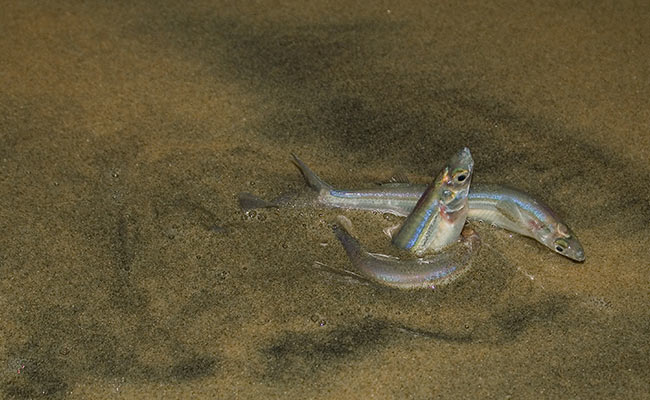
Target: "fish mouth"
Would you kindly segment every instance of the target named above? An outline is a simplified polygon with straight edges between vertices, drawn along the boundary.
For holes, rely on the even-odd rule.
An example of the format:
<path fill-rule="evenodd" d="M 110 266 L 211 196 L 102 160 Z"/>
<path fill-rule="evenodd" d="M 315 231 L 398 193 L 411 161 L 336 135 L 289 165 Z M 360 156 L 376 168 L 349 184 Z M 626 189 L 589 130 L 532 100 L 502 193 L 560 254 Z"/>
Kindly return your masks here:
<path fill-rule="evenodd" d="M 568 257 L 577 262 L 581 262 L 585 261 L 585 253 L 583 248 L 580 242 L 573 232 L 567 227 L 568 232 L 568 236 L 566 239 L 568 243 L 567 250 L 564 255 Z"/>
<path fill-rule="evenodd" d="M 559 247 L 552 247 L 557 253 L 577 262 L 583 262 L 585 259 L 585 254 L 583 249 L 581 245 L 578 241 L 572 238 L 567 240 L 568 242 L 565 248 Z"/>
<path fill-rule="evenodd" d="M 469 170 L 473 169 L 474 162 L 469 148 L 465 147 L 462 149 L 452 157 L 450 161 L 450 165 L 455 168 L 457 166 L 465 166 Z"/>
<path fill-rule="evenodd" d="M 576 249 L 571 249 L 573 250 L 571 255 L 570 256 L 571 259 L 578 262 L 584 262 L 585 260 L 585 254 L 583 249 L 581 248 L 574 248 Z"/>

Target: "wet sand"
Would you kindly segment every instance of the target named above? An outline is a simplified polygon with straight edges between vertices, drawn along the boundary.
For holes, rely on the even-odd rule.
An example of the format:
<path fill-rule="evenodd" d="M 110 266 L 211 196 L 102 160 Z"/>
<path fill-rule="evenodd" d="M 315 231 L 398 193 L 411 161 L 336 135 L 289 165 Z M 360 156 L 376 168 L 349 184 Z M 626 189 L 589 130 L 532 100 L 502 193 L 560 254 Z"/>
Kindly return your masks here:
<path fill-rule="evenodd" d="M 641 399 L 650 393 L 650 227 L 650 24 L 650 7 L 637 3 L 572 3 L 564 5 L 470 2 L 464 5 L 407 2 L 352 6 L 342 1 L 307 6 L 300 2 L 254 4 L 150 2 L 23 2 L 5 3 L 0 21 L 0 389 L 3 398 L 135 399 L 158 398 L 524 398 Z M 306 187 L 288 155 L 294 151 L 327 181 L 340 186 L 373 185 L 399 173 L 424 183 L 460 147 L 469 146 L 475 159 L 475 182 L 509 183 L 547 202 L 575 230 L 586 250 L 587 261 L 575 264 L 532 241 L 483 224 L 474 224 L 484 243 L 471 272 L 442 290 L 405 292 L 356 283 L 316 267 L 347 268 L 349 262 L 328 226 L 341 212 L 350 218 L 370 249 L 386 245 L 380 231 L 393 220 L 378 214 L 310 208 L 267 209 L 245 216 L 238 207 L 237 193 L 247 191 L 269 198 Z"/>

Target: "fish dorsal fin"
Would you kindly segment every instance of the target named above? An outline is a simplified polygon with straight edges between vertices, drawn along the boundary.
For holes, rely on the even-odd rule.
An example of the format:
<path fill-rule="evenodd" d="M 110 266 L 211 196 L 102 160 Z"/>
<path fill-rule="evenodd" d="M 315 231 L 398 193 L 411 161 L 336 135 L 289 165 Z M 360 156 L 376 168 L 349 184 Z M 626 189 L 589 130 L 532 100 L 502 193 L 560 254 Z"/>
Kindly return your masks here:
<path fill-rule="evenodd" d="M 406 173 L 402 171 L 398 171 L 393 174 L 388 183 L 407 184 L 411 183 Z"/>
<path fill-rule="evenodd" d="M 387 182 L 386 182 L 384 183 L 378 183 L 379 186 L 387 188 L 401 188 L 410 186 L 410 184 L 408 183 Z"/>
<path fill-rule="evenodd" d="M 398 171 L 392 174 L 390 178 L 386 181 L 377 181 L 374 183 L 380 186 L 391 187 L 397 187 L 406 186 L 412 184 L 405 172 Z"/>
<path fill-rule="evenodd" d="M 395 172 L 388 181 L 380 181 L 375 183 L 378 185 L 388 187 L 402 187 L 410 185 L 411 183 L 406 173 L 402 172 Z"/>

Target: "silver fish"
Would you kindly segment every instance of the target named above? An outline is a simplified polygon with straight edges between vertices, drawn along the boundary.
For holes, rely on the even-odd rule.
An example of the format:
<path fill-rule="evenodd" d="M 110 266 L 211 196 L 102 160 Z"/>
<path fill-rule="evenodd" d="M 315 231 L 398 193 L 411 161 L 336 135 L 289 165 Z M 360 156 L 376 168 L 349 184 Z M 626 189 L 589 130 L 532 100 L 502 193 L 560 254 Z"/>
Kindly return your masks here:
<path fill-rule="evenodd" d="M 450 159 L 447 164 L 426 189 L 402 225 L 398 232 L 392 239 L 393 244 L 398 247 L 412 252 L 420 256 L 427 250 L 439 251 L 458 240 L 460 233 L 463 228 L 468 213 L 467 200 L 474 165 L 469 148 L 464 148 Z"/>
<path fill-rule="evenodd" d="M 521 191 L 504 185 L 488 184 L 473 184 L 468 195 L 469 212 L 467 216 L 469 220 L 482 221 L 534 239 L 554 251 L 575 261 L 582 262 L 585 258 L 583 247 L 574 233 L 550 208 L 540 201 Z M 386 184 L 374 188 L 364 189 L 337 189 L 322 180 L 297 157 L 293 155 L 294 161 L 311 187 L 319 192 L 317 202 L 328 207 L 375 211 L 408 217 L 426 189 L 427 185 L 398 183 Z"/>
<path fill-rule="evenodd" d="M 480 248 L 480 240 L 477 234 L 470 229 L 464 230 L 461 241 L 451 246 L 444 251 L 425 258 L 404 259 L 368 252 L 359 242 L 356 238 L 349 233 L 350 223 L 347 218 L 339 216 L 338 224 L 333 226 L 334 233 L 343 246 L 356 271 L 345 271 L 348 273 L 382 285 L 403 289 L 420 289 L 424 288 L 433 289 L 446 285 L 464 274 L 471 268 L 471 262 L 472 258 Z"/>

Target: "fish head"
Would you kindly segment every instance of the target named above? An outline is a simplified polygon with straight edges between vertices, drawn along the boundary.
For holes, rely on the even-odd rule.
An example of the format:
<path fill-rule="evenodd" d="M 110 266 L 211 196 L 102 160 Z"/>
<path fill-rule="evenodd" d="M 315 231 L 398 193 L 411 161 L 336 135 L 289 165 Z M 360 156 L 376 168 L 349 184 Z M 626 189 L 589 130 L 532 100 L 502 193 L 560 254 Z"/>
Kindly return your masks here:
<path fill-rule="evenodd" d="M 581 244 L 575 235 L 566 224 L 559 221 L 553 221 L 552 223 L 546 224 L 536 229 L 533 237 L 555 252 L 580 263 L 585 260 L 585 254 Z"/>
<path fill-rule="evenodd" d="M 578 239 L 568 226 L 560 222 L 556 224 L 554 231 L 549 236 L 547 246 L 551 248 L 558 253 L 575 261 L 581 262 L 585 260 L 585 254 L 582 246 Z"/>
<path fill-rule="evenodd" d="M 463 209 L 467 210 L 467 205 L 468 197 L 473 171 L 474 161 L 468 148 L 464 148 L 456 154 L 450 159 L 438 178 L 440 183 L 440 202 L 448 212 L 457 212 Z"/>

